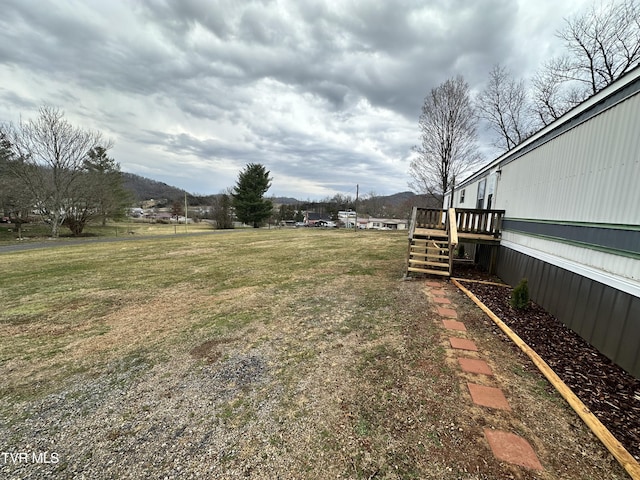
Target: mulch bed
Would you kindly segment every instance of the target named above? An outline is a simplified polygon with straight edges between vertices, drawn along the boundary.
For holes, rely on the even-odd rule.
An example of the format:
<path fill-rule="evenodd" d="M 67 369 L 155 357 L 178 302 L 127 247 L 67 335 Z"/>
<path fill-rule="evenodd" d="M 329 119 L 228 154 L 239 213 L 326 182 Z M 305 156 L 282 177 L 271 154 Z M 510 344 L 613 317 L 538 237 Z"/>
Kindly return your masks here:
<path fill-rule="evenodd" d="M 636 379 L 616 365 L 553 316 L 533 302 L 527 310 L 514 310 L 510 304 L 511 288 L 468 282 L 460 279 L 465 286 L 545 360 L 555 372 L 606 427 L 624 446 L 631 455 L 640 461 L 640 380 Z M 466 275 L 479 278 L 479 275 Z"/>

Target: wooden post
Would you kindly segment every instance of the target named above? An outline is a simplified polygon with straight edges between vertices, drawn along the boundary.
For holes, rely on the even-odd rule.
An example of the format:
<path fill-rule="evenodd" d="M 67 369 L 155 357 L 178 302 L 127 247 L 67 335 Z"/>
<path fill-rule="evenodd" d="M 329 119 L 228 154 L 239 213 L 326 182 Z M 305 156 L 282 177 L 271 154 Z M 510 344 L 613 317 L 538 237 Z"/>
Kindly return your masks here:
<path fill-rule="evenodd" d="M 494 275 L 496 274 L 497 266 L 497 255 L 498 253 L 499 245 L 491 245 L 490 259 L 489 266 L 489 273 L 490 275 Z"/>
<path fill-rule="evenodd" d="M 458 235 L 456 221 L 456 212 L 454 208 L 449 208 L 447 216 L 448 223 L 447 223 L 449 255 L 449 275 L 451 276 L 453 273 L 453 265 L 454 249 L 458 243 Z"/>
<path fill-rule="evenodd" d="M 406 261 L 405 278 L 407 278 L 409 274 L 410 261 L 411 253 L 411 248 L 415 227 L 417 212 L 417 207 L 413 205 L 411 219 L 409 230 L 408 243 Z"/>

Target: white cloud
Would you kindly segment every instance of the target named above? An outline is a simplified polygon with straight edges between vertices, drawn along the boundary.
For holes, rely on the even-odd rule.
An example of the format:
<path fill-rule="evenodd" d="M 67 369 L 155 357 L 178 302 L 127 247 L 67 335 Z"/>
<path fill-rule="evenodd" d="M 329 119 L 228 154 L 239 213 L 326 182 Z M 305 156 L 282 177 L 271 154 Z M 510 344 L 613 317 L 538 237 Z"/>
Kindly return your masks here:
<path fill-rule="evenodd" d="M 275 178 L 269 194 L 317 198 L 339 192 L 352 194 L 357 182 L 367 191 L 388 194 L 407 189 L 410 149 L 418 140 L 417 121 L 423 99 L 429 90 L 453 75 L 462 74 L 473 89 L 481 88 L 492 65 L 500 61 L 518 75 L 530 76 L 546 56 L 559 52 L 560 41 L 553 35 L 566 17 L 584 6 L 586 1 L 558 2 L 547 0 L 535 2 L 504 0 L 443 2 L 401 1 L 231 1 L 166 0 L 137 3 L 118 1 L 103 2 L 57 1 L 45 8 L 37 1 L 7 0 L 0 21 L 0 122 L 33 116 L 42 103 L 62 107 L 70 121 L 99 130 L 116 142 L 111 153 L 125 171 L 141 174 L 198 193 L 216 193 L 234 185 L 238 172 L 249 162 L 263 163 Z"/>

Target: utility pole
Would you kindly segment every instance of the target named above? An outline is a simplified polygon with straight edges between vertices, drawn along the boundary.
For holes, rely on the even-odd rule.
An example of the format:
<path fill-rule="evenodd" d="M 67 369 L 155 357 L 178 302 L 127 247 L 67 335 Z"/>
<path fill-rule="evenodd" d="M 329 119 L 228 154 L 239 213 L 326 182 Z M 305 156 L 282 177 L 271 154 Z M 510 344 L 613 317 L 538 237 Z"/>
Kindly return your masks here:
<path fill-rule="evenodd" d="M 188 233 L 188 227 L 187 229 L 188 219 L 188 209 L 187 198 L 187 194 L 185 191 L 185 233 Z"/>
<path fill-rule="evenodd" d="M 355 210 L 355 217 L 354 226 L 354 230 L 357 234 L 358 224 L 357 205 L 359 194 L 359 184 L 357 184 L 356 187 L 356 197 L 354 206 Z"/>

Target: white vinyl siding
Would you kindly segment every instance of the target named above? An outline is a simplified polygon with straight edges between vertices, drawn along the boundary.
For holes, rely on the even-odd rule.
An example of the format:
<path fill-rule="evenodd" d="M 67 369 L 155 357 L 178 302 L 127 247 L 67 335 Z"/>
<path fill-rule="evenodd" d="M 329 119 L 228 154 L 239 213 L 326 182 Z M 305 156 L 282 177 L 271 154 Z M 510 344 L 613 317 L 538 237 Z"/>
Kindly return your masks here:
<path fill-rule="evenodd" d="M 585 222 L 640 225 L 640 126 L 640 94 L 629 99 L 541 146 L 503 167 L 494 208 L 507 210 L 507 217 Z"/>
<path fill-rule="evenodd" d="M 460 184 L 458 188 L 466 190 L 465 206 L 458 202 L 453 206 L 471 208 L 479 202 L 474 197 L 482 188 L 478 185 L 488 177 L 487 193 L 493 190 L 492 209 L 505 210 L 505 222 L 510 219 L 592 225 L 613 225 L 626 230 L 635 230 L 640 224 L 640 92 L 630 88 L 630 96 L 619 100 L 589 119 L 587 112 L 618 93 L 618 88 L 625 88 L 640 80 L 640 68 L 585 102 L 557 122 L 543 129 L 526 142 L 500 157 Z M 574 242 L 559 242 L 506 230 L 501 237 L 512 244 L 519 244 L 544 254 L 553 255 L 628 279 L 633 282 L 640 282 L 640 260 L 593 248 L 581 247 Z M 571 128 L 554 137 L 564 126 L 574 122 Z M 640 246 L 640 230 L 637 230 L 638 244 Z M 584 118 L 580 124 L 576 118 Z"/>

